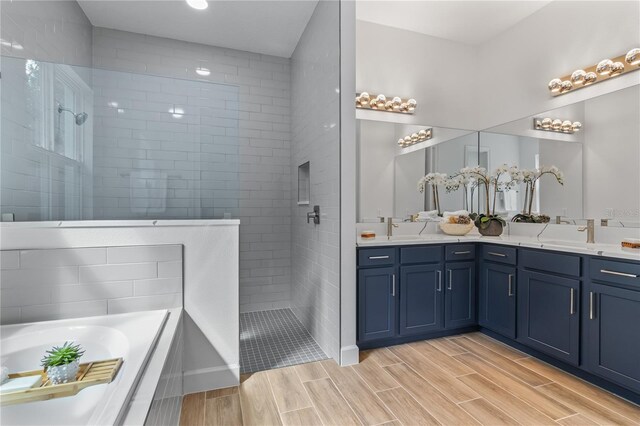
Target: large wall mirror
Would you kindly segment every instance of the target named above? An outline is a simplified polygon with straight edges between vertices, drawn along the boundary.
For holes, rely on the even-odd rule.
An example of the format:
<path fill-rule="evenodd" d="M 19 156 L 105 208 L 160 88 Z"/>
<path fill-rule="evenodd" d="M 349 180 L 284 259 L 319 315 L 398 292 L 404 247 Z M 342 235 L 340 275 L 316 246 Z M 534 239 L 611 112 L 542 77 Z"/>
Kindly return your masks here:
<path fill-rule="evenodd" d="M 490 170 L 503 163 L 526 169 L 555 166 L 564 174 L 564 184 L 560 186 L 552 176 L 540 178 L 531 202 L 533 213 L 549 216 L 552 223 L 579 224 L 589 217 L 601 221 L 604 225 L 634 227 L 640 226 L 640 85 L 627 88 L 563 107 L 533 115 L 480 132 L 480 152 L 486 152 L 490 162 Z M 499 214 L 510 217 L 522 212 L 526 200 L 524 187 L 520 185 L 507 193 L 502 193 L 498 195 Z M 582 123 L 579 131 L 555 129 L 545 126 L 537 126 L 536 122 L 545 119 Z"/>
<path fill-rule="evenodd" d="M 431 172 L 453 174 L 463 167 L 477 165 L 478 157 L 478 132 L 468 130 L 447 128 L 428 125 L 411 125 L 370 120 L 358 120 L 357 135 L 358 161 L 357 216 L 359 222 L 376 222 L 385 217 L 393 217 L 397 220 L 407 220 L 412 214 L 434 208 L 432 198 L 426 193 L 420 193 L 417 188 L 418 179 Z M 471 203 L 472 195 L 459 191 L 447 193 L 443 189 L 440 199 L 441 211 L 465 209 Z M 406 147 L 399 146 L 398 141 L 414 134 L 418 134 L 421 130 L 430 132 L 431 138 Z"/>
<path fill-rule="evenodd" d="M 640 227 L 640 86 L 636 85 L 584 101 L 532 115 L 479 132 L 426 125 L 420 126 L 369 120 L 358 120 L 358 192 L 357 213 L 359 221 L 373 222 L 387 216 L 406 221 L 412 214 L 434 208 L 430 194 L 417 192 L 417 182 L 425 173 L 436 172 L 454 176 L 462 167 L 479 165 L 491 171 L 504 164 L 528 170 L 554 166 L 563 174 L 563 185 L 550 175 L 544 176 L 537 181 L 531 198 L 524 183 L 498 192 L 495 211 L 507 220 L 530 210 L 532 214 L 554 223 L 567 224 L 583 224 L 587 217 L 609 226 Z M 473 212 L 484 211 L 483 199 L 470 188 L 449 192 L 440 187 L 440 211 L 451 211 L 463 209 Z M 406 147 L 397 145 L 400 138 L 431 128 L 432 138 Z M 565 122 L 565 128 L 554 129 L 553 120 Z M 582 124 L 569 128 L 566 122 Z M 548 118 L 552 123 L 548 126 L 541 121 Z"/>

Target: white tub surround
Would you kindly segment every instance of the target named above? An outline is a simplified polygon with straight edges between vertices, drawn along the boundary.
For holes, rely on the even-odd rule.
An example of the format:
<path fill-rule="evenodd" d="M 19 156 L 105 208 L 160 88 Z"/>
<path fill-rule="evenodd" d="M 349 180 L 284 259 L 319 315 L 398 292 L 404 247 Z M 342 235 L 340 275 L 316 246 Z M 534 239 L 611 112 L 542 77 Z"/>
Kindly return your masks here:
<path fill-rule="evenodd" d="M 362 247 L 430 244 L 481 242 L 541 249 L 633 260 L 640 260 L 640 250 L 622 248 L 620 243 L 623 238 L 640 238 L 640 229 L 604 227 L 595 227 L 595 234 L 596 244 L 586 244 L 586 232 L 578 232 L 577 226 L 567 225 L 521 224 L 509 223 L 502 236 L 496 237 L 489 237 L 481 236 L 475 229 L 465 236 L 450 236 L 436 230 L 437 224 L 430 223 L 422 234 L 418 234 L 425 223 L 411 223 L 399 224 L 398 228 L 394 229 L 394 234 L 390 239 L 386 235 L 386 224 L 365 224 L 358 224 L 357 246 Z M 376 237 L 371 239 L 363 239 L 359 235 L 362 230 L 372 230 L 376 231 Z"/>
<path fill-rule="evenodd" d="M 134 426 L 143 425 L 177 425 L 179 421 L 183 391 L 182 390 L 182 309 L 173 309 L 168 312 L 168 317 L 147 364 L 141 376 L 136 389 L 130 400 L 126 411 L 121 418 L 121 424 Z"/>
<path fill-rule="evenodd" d="M 122 357 L 124 361 L 114 380 L 110 384 L 92 386 L 71 397 L 3 407 L 0 415 L 3 424 L 84 425 L 106 425 L 118 423 L 126 407 L 166 320 L 167 310 L 137 313 L 10 325 L 0 327 L 3 365 L 13 372 L 37 369 L 46 350 L 65 341 L 72 341 L 81 345 L 85 351 L 81 362 L 87 362 Z"/>
<path fill-rule="evenodd" d="M 190 393 L 237 385 L 239 378 L 239 220 L 159 220 L 155 221 L 104 221 L 70 222 L 0 223 L 0 246 L 3 250 L 96 247 L 142 246 L 148 245 L 181 244 L 183 248 L 184 303 L 185 315 L 184 343 L 190 350 L 184 354 L 184 393 Z"/>

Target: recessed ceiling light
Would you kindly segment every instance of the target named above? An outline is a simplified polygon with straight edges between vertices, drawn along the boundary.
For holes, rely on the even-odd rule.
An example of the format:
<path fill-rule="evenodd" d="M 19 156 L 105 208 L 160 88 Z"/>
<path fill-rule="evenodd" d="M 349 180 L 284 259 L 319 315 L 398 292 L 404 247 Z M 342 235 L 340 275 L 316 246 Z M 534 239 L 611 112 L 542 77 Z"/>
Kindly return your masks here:
<path fill-rule="evenodd" d="M 199 10 L 203 10 L 207 9 L 208 5 L 208 4 L 207 0 L 186 0 L 187 4 L 193 8 Z"/>
<path fill-rule="evenodd" d="M 197 69 L 196 67 L 196 72 L 198 75 L 205 76 L 209 76 L 211 72 L 208 68 L 202 67 L 198 67 Z"/>

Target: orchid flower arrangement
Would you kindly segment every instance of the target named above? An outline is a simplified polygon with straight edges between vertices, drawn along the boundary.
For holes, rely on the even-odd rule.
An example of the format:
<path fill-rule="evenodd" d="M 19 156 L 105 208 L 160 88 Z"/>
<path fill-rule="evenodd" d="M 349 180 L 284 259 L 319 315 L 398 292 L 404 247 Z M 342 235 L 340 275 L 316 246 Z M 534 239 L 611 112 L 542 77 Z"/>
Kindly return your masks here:
<path fill-rule="evenodd" d="M 532 214 L 533 201 L 538 180 L 543 176 L 548 174 L 554 176 L 556 180 L 559 184 L 564 185 L 564 175 L 555 165 L 550 167 L 542 167 L 538 169 L 530 170 L 522 169 L 524 170 L 516 170 L 511 173 L 511 178 L 513 182 L 525 184 L 525 196 L 523 210 L 523 215 L 531 216 Z"/>
<path fill-rule="evenodd" d="M 439 195 L 438 188 L 439 185 L 445 185 L 449 178 L 446 173 L 429 173 L 423 177 L 419 179 L 417 187 L 419 192 L 423 194 L 426 189 L 427 185 L 431 185 L 432 194 L 434 205 L 438 213 L 441 214 L 439 199 Z"/>

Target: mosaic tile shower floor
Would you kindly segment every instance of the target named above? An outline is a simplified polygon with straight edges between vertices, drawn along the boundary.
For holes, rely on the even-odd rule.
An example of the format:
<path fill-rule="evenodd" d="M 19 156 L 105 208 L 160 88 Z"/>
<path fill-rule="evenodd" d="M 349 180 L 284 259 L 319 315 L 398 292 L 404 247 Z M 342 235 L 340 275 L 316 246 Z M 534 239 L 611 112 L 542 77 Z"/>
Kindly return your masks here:
<path fill-rule="evenodd" d="M 244 313 L 240 314 L 240 355 L 241 373 L 249 373 L 322 360 L 328 358 L 290 309 L 273 310 Z"/>

